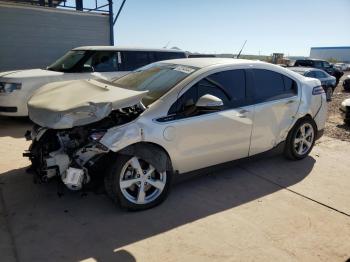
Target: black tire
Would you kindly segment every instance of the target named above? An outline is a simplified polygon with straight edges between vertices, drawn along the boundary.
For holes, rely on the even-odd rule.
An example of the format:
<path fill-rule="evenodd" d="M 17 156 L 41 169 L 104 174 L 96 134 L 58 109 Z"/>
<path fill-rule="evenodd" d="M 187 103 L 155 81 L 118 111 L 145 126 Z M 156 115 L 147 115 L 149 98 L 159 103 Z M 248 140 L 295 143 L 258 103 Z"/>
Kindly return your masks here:
<path fill-rule="evenodd" d="M 328 102 L 332 100 L 333 90 L 333 88 L 329 86 L 329 87 L 326 88 L 326 98 Z"/>
<path fill-rule="evenodd" d="M 300 160 L 306 157 L 311 151 L 314 145 L 316 139 L 317 127 L 314 121 L 311 117 L 304 117 L 306 118 L 299 119 L 294 126 L 289 132 L 286 140 L 284 152 L 285 157 L 291 160 Z M 294 143 L 299 130 L 304 124 L 309 124 L 313 129 L 313 139 L 312 139 L 310 148 L 306 151 L 301 154 L 298 153 L 295 147 Z"/>
<path fill-rule="evenodd" d="M 152 208 L 158 205 L 164 201 L 168 195 L 170 190 L 172 178 L 172 171 L 166 171 L 166 182 L 162 192 L 156 199 L 149 203 L 145 204 L 137 204 L 130 201 L 123 195 L 119 182 L 123 166 L 134 156 L 128 155 L 117 154 L 111 157 L 111 161 L 112 165 L 106 173 L 104 182 L 107 195 L 117 204 L 122 208 L 132 211 L 138 211 Z"/>

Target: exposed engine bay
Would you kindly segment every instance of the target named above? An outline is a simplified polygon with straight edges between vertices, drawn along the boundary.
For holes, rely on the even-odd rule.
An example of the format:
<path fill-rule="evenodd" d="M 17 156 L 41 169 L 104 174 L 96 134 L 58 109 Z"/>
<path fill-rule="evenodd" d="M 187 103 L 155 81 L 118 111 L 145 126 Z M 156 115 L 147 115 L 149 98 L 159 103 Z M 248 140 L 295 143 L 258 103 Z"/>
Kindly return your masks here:
<path fill-rule="evenodd" d="M 107 117 L 97 122 L 82 126 L 78 126 L 68 129 L 49 129 L 38 125 L 34 125 L 32 131 L 27 131 L 26 136 L 27 140 L 32 140 L 32 143 L 28 151 L 23 154 L 31 160 L 32 164 L 31 170 L 35 173 L 36 178 L 41 182 L 46 182 L 52 178 L 59 177 L 66 186 L 72 190 L 79 190 L 89 183 L 96 177 L 104 175 L 96 171 L 96 164 L 111 150 L 99 142 L 109 129 L 118 126 L 128 123 L 135 119 L 143 112 L 144 108 L 140 102 L 140 104 L 125 108 L 112 111 Z"/>

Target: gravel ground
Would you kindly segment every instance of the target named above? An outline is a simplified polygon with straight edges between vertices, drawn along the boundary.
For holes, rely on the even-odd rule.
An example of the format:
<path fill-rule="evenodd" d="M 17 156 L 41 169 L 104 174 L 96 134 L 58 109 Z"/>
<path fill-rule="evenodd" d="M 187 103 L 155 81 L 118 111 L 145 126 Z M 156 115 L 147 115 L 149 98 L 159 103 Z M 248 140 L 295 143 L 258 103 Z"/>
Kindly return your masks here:
<path fill-rule="evenodd" d="M 341 117 L 339 108 L 342 101 L 347 98 L 350 98 L 350 92 L 344 91 L 342 84 L 342 79 L 345 79 L 346 75 L 350 75 L 350 72 L 346 72 L 336 88 L 333 95 L 332 101 L 328 105 L 328 119 L 326 123 L 325 135 L 341 140 L 350 141 L 350 126 L 344 124 L 343 120 Z"/>

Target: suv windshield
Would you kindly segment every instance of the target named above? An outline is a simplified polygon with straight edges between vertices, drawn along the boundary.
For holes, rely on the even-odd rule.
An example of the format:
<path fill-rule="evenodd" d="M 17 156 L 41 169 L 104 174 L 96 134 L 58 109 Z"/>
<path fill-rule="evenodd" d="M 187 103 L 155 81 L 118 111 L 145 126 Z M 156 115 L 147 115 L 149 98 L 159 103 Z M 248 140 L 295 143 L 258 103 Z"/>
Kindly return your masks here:
<path fill-rule="evenodd" d="M 71 72 L 75 66 L 87 56 L 87 51 L 77 51 L 71 50 L 64 55 L 55 62 L 46 68 L 49 70 L 63 72 Z"/>
<path fill-rule="evenodd" d="M 117 71 L 117 61 L 116 52 L 112 51 L 102 51 L 80 50 L 71 50 L 47 68 L 49 70 L 53 71 L 73 73 L 92 72 L 110 72 Z"/>
<path fill-rule="evenodd" d="M 197 70 L 199 69 L 195 67 L 174 64 L 158 63 L 154 63 L 141 68 L 137 70 L 118 79 L 112 81 L 113 85 L 124 88 L 133 90 L 142 91 L 148 90 L 147 96 L 142 100 L 143 104 L 147 106 L 154 102 L 168 91 L 178 83 Z"/>

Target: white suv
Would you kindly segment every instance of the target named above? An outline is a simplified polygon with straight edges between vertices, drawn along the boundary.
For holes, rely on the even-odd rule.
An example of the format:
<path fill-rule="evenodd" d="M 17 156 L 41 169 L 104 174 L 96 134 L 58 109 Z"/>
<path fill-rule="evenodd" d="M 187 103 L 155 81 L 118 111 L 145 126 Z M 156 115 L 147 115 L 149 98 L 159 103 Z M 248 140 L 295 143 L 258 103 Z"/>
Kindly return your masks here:
<path fill-rule="evenodd" d="M 39 90 L 29 102 L 29 116 L 37 124 L 32 131 L 27 133 L 27 138 L 34 141 L 26 154 L 33 162 L 32 170 L 43 182 L 52 177 L 60 177 L 69 189 L 77 190 L 103 177 L 106 190 L 110 197 L 122 206 L 128 209 L 138 210 L 152 207 L 164 200 L 168 192 L 172 176 L 178 173 L 185 173 L 233 160 L 249 157 L 272 149 L 280 145 L 284 147 L 284 153 L 288 158 L 298 160 L 307 156 L 325 127 L 327 108 L 326 97 L 319 80 L 305 77 L 284 68 L 267 63 L 243 60 L 212 58 L 185 59 L 171 60 L 151 64 L 135 71 L 112 82 L 100 80 L 78 81 L 50 84 Z"/>
<path fill-rule="evenodd" d="M 4 72 L 0 73 L 0 115 L 13 116 L 28 116 L 27 103 L 33 92 L 42 86 L 49 83 L 60 81 L 95 78 L 101 78 L 107 80 L 120 77 L 142 66 L 158 61 L 186 57 L 186 52 L 178 50 L 134 48 L 113 46 L 83 46 L 71 50 L 45 69 L 32 69 Z"/>

